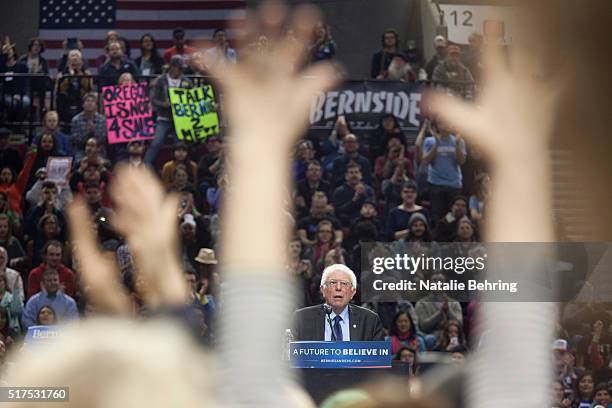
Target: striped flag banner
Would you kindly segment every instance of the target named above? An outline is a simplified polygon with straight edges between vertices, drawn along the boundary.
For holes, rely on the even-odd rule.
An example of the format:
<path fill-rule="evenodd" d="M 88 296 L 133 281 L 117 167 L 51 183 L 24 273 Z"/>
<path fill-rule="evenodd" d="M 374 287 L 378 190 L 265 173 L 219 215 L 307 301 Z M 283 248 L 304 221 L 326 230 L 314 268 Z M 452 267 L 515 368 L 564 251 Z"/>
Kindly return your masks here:
<path fill-rule="evenodd" d="M 175 1 L 169 0 L 40 0 L 39 35 L 45 42 L 46 50 L 43 56 L 48 60 L 50 69 L 54 69 L 64 52 L 62 42 L 68 38 L 77 38 L 83 42 L 83 55 L 90 69 L 95 66 L 95 60 L 104 53 L 105 38 L 108 31 L 114 30 L 129 41 L 132 51 L 130 56 L 134 59 L 140 55 L 140 38 L 147 32 L 155 38 L 160 54 L 168 47 L 172 47 L 172 30 L 177 27 L 185 28 L 187 41 L 193 46 L 211 41 L 214 29 L 226 27 L 230 21 L 240 23 L 246 18 L 246 0 L 180 0 Z M 236 37 L 234 30 L 227 30 L 227 36 L 230 40 Z"/>

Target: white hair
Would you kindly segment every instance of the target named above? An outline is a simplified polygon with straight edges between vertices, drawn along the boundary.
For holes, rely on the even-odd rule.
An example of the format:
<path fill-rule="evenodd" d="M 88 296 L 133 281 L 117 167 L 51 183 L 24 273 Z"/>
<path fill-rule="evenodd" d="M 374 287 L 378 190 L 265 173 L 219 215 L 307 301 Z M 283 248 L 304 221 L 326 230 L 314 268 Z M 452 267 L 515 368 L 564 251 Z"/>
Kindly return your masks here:
<path fill-rule="evenodd" d="M 80 50 L 76 49 L 71 49 L 68 54 L 68 57 L 69 59 L 71 55 L 76 55 L 80 58 L 82 59 L 82 54 Z"/>
<path fill-rule="evenodd" d="M 347 266 L 343 264 L 332 264 L 324 269 L 321 280 L 322 287 L 327 281 L 328 277 L 332 272 L 337 271 L 341 271 L 345 273 L 349 276 L 353 288 L 357 288 L 357 281 L 355 273 Z"/>

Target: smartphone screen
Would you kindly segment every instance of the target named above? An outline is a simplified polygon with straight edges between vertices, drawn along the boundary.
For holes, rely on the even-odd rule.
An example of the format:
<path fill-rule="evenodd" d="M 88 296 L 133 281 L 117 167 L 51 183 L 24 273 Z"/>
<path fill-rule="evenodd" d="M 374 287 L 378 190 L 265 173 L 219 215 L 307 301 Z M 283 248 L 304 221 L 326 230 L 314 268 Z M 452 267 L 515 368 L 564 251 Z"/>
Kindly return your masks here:
<path fill-rule="evenodd" d="M 75 37 L 71 38 L 68 38 L 67 41 L 67 48 L 71 50 L 73 49 L 77 49 L 77 47 L 78 39 Z"/>

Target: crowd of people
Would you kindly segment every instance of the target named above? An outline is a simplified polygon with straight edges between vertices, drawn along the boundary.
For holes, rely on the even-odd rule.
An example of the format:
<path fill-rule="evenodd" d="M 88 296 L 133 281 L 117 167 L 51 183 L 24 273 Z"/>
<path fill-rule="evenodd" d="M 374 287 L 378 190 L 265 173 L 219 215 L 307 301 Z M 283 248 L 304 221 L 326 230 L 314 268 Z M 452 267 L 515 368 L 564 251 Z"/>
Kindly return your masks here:
<path fill-rule="evenodd" d="M 194 87 L 192 76 L 205 75 L 243 57 L 230 47 L 224 29 L 215 30 L 212 47 L 201 51 L 187 44 L 185 30 L 177 27 L 172 35 L 174 45 L 161 55 L 151 34 L 142 36 L 139 58 L 132 59 L 129 44 L 117 31 L 107 32 L 106 44 L 95 66 L 88 66 L 81 53 L 82 44 L 65 45 L 66 51 L 58 65 L 58 76 L 27 81 L 22 77 L 10 77 L 10 73 L 49 73 L 42 39 L 31 39 L 26 55 L 18 56 L 16 45 L 5 39 L 0 63 L 3 115 L 10 122 L 23 120 L 32 103 L 52 87 L 56 90 L 56 109 L 45 111 L 41 127 L 29 146 L 13 146 L 8 142 L 14 129 L 0 128 L 0 351 L 3 362 L 7 351 L 18 346 L 29 326 L 48 325 L 96 315 L 96 305 L 89 301 L 92 296 L 81 282 L 65 209 L 76 196 L 85 198 L 101 250 L 118 266 L 123 285 L 130 291 L 134 317 L 148 315 L 141 295 L 145 282 L 140 281 L 127 243 L 111 224 L 114 204 L 109 193 L 116 165 L 148 166 L 158 174 L 168 192 L 179 194 L 177 217 L 182 264 L 189 291 L 187 299 L 203 312 L 201 336 L 206 342 L 215 344 L 215 315 L 224 302 L 217 297 L 223 280 L 217 269 L 223 199 L 232 194 L 232 182 L 226 171 L 226 142 L 223 134 L 208 137 L 203 146 L 191 146 L 175 139 L 167 89 Z M 384 114 L 377 129 L 369 134 L 354 134 L 346 117 L 339 116 L 332 132 L 324 137 L 308 134 L 296 144 L 291 173 L 294 185 L 287 214 L 294 226 L 294 234 L 287 246 L 288 256 L 287 274 L 296 277 L 299 290 L 298 306 L 320 305 L 323 269 L 332 264 L 345 264 L 360 276 L 362 243 L 375 241 L 402 244 L 428 252 L 435 243 L 454 243 L 453 248 L 466 253 L 477 248 L 486 224 L 490 178 L 480 152 L 464 140 L 460 132 L 435 117 L 424 118 L 415 143 L 410 145 L 395 116 Z M 612 357 L 609 353 L 611 318 L 601 304 L 566 305 L 553 352 L 559 379 L 553 384 L 554 398 L 559 407 L 612 406 L 608 384 L 612 379 Z M 396 359 L 411 363 L 413 376 L 418 374 L 418 356 L 425 351 L 448 353 L 458 362 L 478 343 L 474 326 L 478 302 L 461 303 L 444 293 L 431 294 L 417 302 L 371 303 L 361 299 L 358 286 L 354 301 L 378 312 Z M 433 39 L 437 54 L 429 61 L 421 61 L 413 41 L 403 51 L 396 29 L 384 30 L 381 49 L 371 56 L 371 79 L 405 81 L 432 79 L 465 99 L 474 98 L 474 81 L 480 79 L 482 36 L 473 33 L 467 53 L 440 35 Z M 102 86 L 137 82 L 141 77 L 150 77 L 151 102 L 156 116 L 154 139 L 148 143 L 136 140 L 122 146 L 107 144 L 106 121 L 96 93 Z M 337 48 L 327 24 L 316 24 L 308 51 L 310 63 L 333 59 Z M 47 181 L 48 157 L 73 157 L 73 168 L 64 182 Z M 244 52 L 257 52 L 268 45 L 263 35 Z M 160 152 L 171 138 L 172 154 L 160 162 Z M 445 281 L 449 277 L 436 272 L 431 278 Z"/>

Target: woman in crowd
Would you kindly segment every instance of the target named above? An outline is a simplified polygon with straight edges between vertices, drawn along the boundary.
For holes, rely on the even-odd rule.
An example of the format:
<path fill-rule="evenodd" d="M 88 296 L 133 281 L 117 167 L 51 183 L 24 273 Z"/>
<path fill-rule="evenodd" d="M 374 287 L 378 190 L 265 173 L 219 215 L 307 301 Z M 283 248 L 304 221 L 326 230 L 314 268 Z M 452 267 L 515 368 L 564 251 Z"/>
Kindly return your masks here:
<path fill-rule="evenodd" d="M 81 51 L 75 49 L 68 52 L 68 62 L 65 68 L 60 72 L 57 82 L 57 89 L 56 104 L 59 114 L 59 118 L 64 130 L 69 130 L 70 122 L 75 115 L 82 111 L 83 100 L 82 99 L 84 95 L 93 91 L 93 80 L 90 73 L 83 65 L 83 59 Z"/>
<path fill-rule="evenodd" d="M 164 59 L 160 56 L 155 39 L 152 35 L 147 33 L 142 36 L 140 40 L 140 47 L 141 55 L 135 59 L 135 63 L 143 76 L 153 76 L 161 74 L 164 63 Z"/>
<path fill-rule="evenodd" d="M 394 138 L 398 138 L 407 152 L 405 139 L 405 135 L 402 133 L 398 119 L 393 114 L 385 114 L 380 117 L 378 129 L 368 138 L 367 143 L 369 146 L 369 157 L 373 160 L 385 154 L 386 147 L 388 147 L 389 139 Z"/>
<path fill-rule="evenodd" d="M 599 405 L 603 408 L 612 408 L 612 400 L 608 384 L 606 383 L 599 383 L 595 388 L 595 393 L 594 402 L 593 406 Z"/>
<path fill-rule="evenodd" d="M 457 226 L 457 233 L 455 241 L 457 243 L 464 244 L 457 247 L 462 248 L 466 251 L 472 249 L 473 246 L 470 244 L 477 241 L 476 231 L 472 222 L 466 215 L 458 221 Z"/>
<path fill-rule="evenodd" d="M 323 220 L 318 223 L 315 238 L 315 243 L 312 247 L 312 251 L 311 260 L 315 274 L 320 275 L 324 268 L 325 258 L 328 252 L 336 248 L 336 244 L 334 240 L 334 230 L 332 222 L 328 220 Z"/>
<path fill-rule="evenodd" d="M 45 326 L 54 325 L 57 323 L 57 316 L 55 310 L 50 306 L 43 306 L 38 312 L 36 321 L 37 325 L 41 325 Z"/>
<path fill-rule="evenodd" d="M 222 200 L 229 186 L 229 178 L 227 174 L 220 171 L 217 175 L 217 181 L 216 186 L 209 187 L 206 191 L 206 201 L 209 210 L 209 214 L 213 215 L 218 213 L 221 206 Z"/>
<path fill-rule="evenodd" d="M 8 310 L 6 307 L 0 306 L 0 338 L 8 349 L 13 344 L 15 339 L 19 336 L 20 332 L 15 330 L 11 327 L 10 320 L 10 315 Z"/>
<path fill-rule="evenodd" d="M 4 274 L 6 276 L 7 284 L 7 290 L 16 295 L 15 296 L 19 295 L 20 299 L 25 299 L 24 294 L 24 287 L 22 278 L 19 273 L 19 272 L 7 266 L 8 260 L 8 252 L 4 247 L 0 246 L 0 274 Z"/>
<path fill-rule="evenodd" d="M 10 329 L 16 333 L 20 333 L 20 319 L 23 308 L 23 300 L 22 293 L 18 290 L 13 293 L 10 292 L 8 280 L 6 274 L 0 274 L 0 307 L 5 308 L 8 312 L 8 322 Z"/>
<path fill-rule="evenodd" d="M 176 167 L 180 165 L 184 166 L 188 173 L 188 181 L 194 186 L 198 186 L 198 164 L 189 158 L 189 152 L 187 144 L 179 140 L 174 146 L 173 151 L 173 159 L 165 163 L 162 168 L 161 179 L 167 187 L 171 187 L 172 183 L 172 175 Z"/>
<path fill-rule="evenodd" d="M 320 21 L 313 29 L 313 42 L 309 45 L 310 61 L 312 63 L 320 61 L 329 60 L 334 58 L 336 51 L 336 44 L 331 35 L 330 27 L 326 24 Z"/>
<path fill-rule="evenodd" d="M 28 73 L 32 73 L 37 74 L 41 73 L 44 74 L 48 74 L 49 72 L 48 64 L 45 58 L 40 55 L 44 52 L 45 48 L 43 41 L 39 38 L 35 37 L 30 40 L 28 47 L 28 53 L 21 57 L 20 60 L 23 63 L 28 67 Z"/>
<path fill-rule="evenodd" d="M 32 248 L 32 268 L 39 266 L 43 260 L 42 258 L 41 251 L 46 243 L 52 240 L 60 241 L 64 247 L 63 254 L 69 254 L 68 246 L 63 238 L 65 236 L 62 232 L 59 220 L 57 216 L 53 214 L 44 214 L 40 219 L 33 239 Z"/>
<path fill-rule="evenodd" d="M 107 32 L 105 39 L 105 44 L 103 48 L 103 53 L 96 58 L 95 64 L 98 69 L 108 61 L 109 57 L 108 58 L 109 46 L 110 44 L 119 40 L 119 34 L 115 31 L 111 31 L 113 30 Z"/>
<path fill-rule="evenodd" d="M 6 192 L 0 192 L 0 214 L 5 215 L 8 219 L 9 225 L 12 231 L 17 235 L 21 235 L 22 225 L 22 217 L 13 210 L 11 209 L 10 205 L 9 198 Z M 2 232 L 0 229 L 0 243 L 2 239 Z"/>
<path fill-rule="evenodd" d="M 34 163 L 37 157 L 37 150 L 35 146 L 27 154 L 24 166 L 16 178 L 11 168 L 7 167 L 0 168 L 0 192 L 3 192 L 7 195 L 9 204 L 12 211 L 19 215 L 22 215 L 22 198 L 26 190 L 28 179 Z"/>
<path fill-rule="evenodd" d="M 424 216 L 427 221 L 429 216 L 427 209 L 421 206 L 416 204 L 417 194 L 417 188 L 415 184 L 411 182 L 406 182 L 401 189 L 401 196 L 402 202 L 398 207 L 394 208 L 389 212 L 386 229 L 386 239 L 390 241 L 399 240 L 408 236 L 410 232 L 410 220 L 413 214 L 418 213 Z"/>
<path fill-rule="evenodd" d="M 488 174 L 483 172 L 477 175 L 475 179 L 475 189 L 474 194 L 469 197 L 469 206 L 470 216 L 477 224 L 480 230 L 482 230 L 485 217 L 485 211 L 487 202 L 489 198 L 490 178 Z"/>
<path fill-rule="evenodd" d="M 38 144 L 42 135 L 47 133 L 52 134 L 55 138 L 61 150 L 68 155 L 71 155 L 71 148 L 69 138 L 66 134 L 62 132 L 59 126 L 59 116 L 57 111 L 53 110 L 49 110 L 44 114 L 43 119 L 43 126 L 39 135 L 34 139 L 33 143 Z"/>
<path fill-rule="evenodd" d="M 419 352 L 424 352 L 426 348 L 424 338 L 417 332 L 417 328 L 410 313 L 406 311 L 399 311 L 393 319 L 393 323 L 389 333 L 389 338 L 391 342 L 392 349 L 392 353 L 399 355 L 400 349 L 408 347 Z"/>
<path fill-rule="evenodd" d="M 7 256 L 6 263 L 12 267 L 16 267 L 25 261 L 26 254 L 21 242 L 12 234 L 12 228 L 9 217 L 5 214 L 1 212 L 0 217 L 0 247 L 6 250 Z"/>
<path fill-rule="evenodd" d="M 1 78 L 1 82 L 3 90 L 3 97 L 2 104 L 8 110 L 9 118 L 15 121 L 22 121 L 25 117 L 25 115 L 31 104 L 28 81 L 23 77 L 16 77 L 9 75 L 13 73 L 18 74 L 28 74 L 28 66 L 18 59 L 16 47 L 8 41 L 2 45 L 2 57 L 5 63 L 0 65 L 0 73 L 7 74 Z"/>
<path fill-rule="evenodd" d="M 121 86 L 137 84 L 134 78 L 131 73 L 127 72 L 122 74 L 121 74 L 118 79 L 118 85 Z"/>
<path fill-rule="evenodd" d="M 294 180 L 297 182 L 305 178 L 308 165 L 311 160 L 314 159 L 315 151 L 312 142 L 308 140 L 300 140 L 297 145 L 293 167 Z"/>
<path fill-rule="evenodd" d="M 417 354 L 418 354 L 414 348 L 403 346 L 405 347 L 401 347 L 395 355 L 394 359 L 401 362 L 409 364 L 410 368 L 409 375 L 414 376 L 418 375 L 419 368 L 418 363 L 418 358 Z"/>
<path fill-rule="evenodd" d="M 567 398 L 566 391 L 563 384 L 560 380 L 554 380 L 552 383 L 552 408 L 571 408 L 572 404 L 572 400 L 569 398 Z"/>
<path fill-rule="evenodd" d="M 28 44 L 28 53 L 22 56 L 19 61 L 25 65 L 26 65 L 30 74 L 42 74 L 49 75 L 49 70 L 47 60 L 41 55 L 45 50 L 44 42 L 41 38 L 33 37 Z M 32 79 L 31 84 L 33 91 L 41 97 L 46 90 L 50 89 L 51 82 L 49 77 L 41 77 L 39 78 Z"/>
<path fill-rule="evenodd" d="M 401 164 L 404 171 L 403 175 L 408 178 L 413 178 L 413 159 L 410 154 L 406 151 L 401 135 L 392 134 L 388 139 L 386 145 L 386 150 L 384 154 L 377 157 L 375 161 L 374 173 L 379 183 L 392 177 L 397 167 Z"/>
<path fill-rule="evenodd" d="M 342 115 L 337 117 L 334 127 L 328 137 L 320 144 L 320 152 L 322 156 L 322 165 L 324 172 L 331 172 L 333 169 L 333 161 L 345 152 L 343 142 L 345 136 L 352 133 L 350 126 L 344 115 Z"/>
<path fill-rule="evenodd" d="M 189 171 L 186 166 L 180 164 L 175 167 L 176 168 L 172 171 L 171 184 L 168 191 L 181 192 L 188 191 L 195 196 L 196 194 L 195 186 L 190 182 Z"/>
<path fill-rule="evenodd" d="M 65 156 L 65 152 L 62 151 L 55 137 L 52 133 L 44 133 L 41 137 L 37 145 L 37 155 L 30 172 L 26 186 L 26 189 L 30 189 L 36 181 L 37 177 L 36 176 L 37 170 L 41 168 L 46 168 L 49 157 Z"/>
<path fill-rule="evenodd" d="M 467 348 L 467 344 L 461 323 L 455 320 L 450 320 L 447 324 L 439 339 L 438 343 L 434 348 L 435 351 L 446 352 L 453 352 L 456 350 L 464 350 Z"/>
<path fill-rule="evenodd" d="M 289 244 L 289 251 L 287 268 L 291 276 L 296 278 L 298 282 L 298 286 L 300 293 L 299 307 L 303 307 L 310 306 L 314 304 L 313 294 L 311 290 L 311 279 L 313 275 L 312 265 L 310 261 L 304 257 L 301 240 L 296 235 Z"/>
<path fill-rule="evenodd" d="M 595 389 L 594 379 L 592 374 L 590 371 L 586 371 L 580 376 L 578 378 L 574 392 L 574 397 L 573 408 L 590 408 L 594 401 Z"/>

